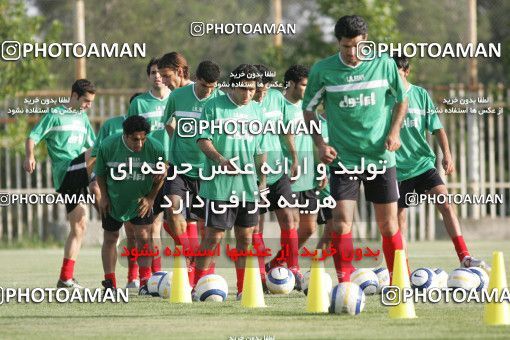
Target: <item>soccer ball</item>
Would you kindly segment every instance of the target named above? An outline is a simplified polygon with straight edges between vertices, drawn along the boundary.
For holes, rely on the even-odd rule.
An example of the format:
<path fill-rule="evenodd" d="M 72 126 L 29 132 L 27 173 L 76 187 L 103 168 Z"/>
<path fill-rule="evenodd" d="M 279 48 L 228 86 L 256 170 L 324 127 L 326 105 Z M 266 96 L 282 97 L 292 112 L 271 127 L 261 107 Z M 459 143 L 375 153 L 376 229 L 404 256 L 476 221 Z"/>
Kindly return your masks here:
<path fill-rule="evenodd" d="M 376 293 L 379 285 L 379 281 L 378 277 L 371 269 L 367 268 L 361 268 L 356 270 L 351 274 L 350 278 L 351 282 L 356 283 L 363 291 L 367 295 L 372 295 Z"/>
<path fill-rule="evenodd" d="M 435 279 L 436 273 L 435 275 L 434 271 L 428 268 L 419 268 L 412 272 L 410 279 L 412 288 L 420 290 L 431 288 L 435 287 L 436 280 Z"/>
<path fill-rule="evenodd" d="M 488 289 L 489 279 L 489 277 L 487 273 L 482 268 L 478 267 L 470 267 L 469 270 L 479 276 L 480 280 L 480 284 L 476 289 L 477 291 L 486 290 Z"/>
<path fill-rule="evenodd" d="M 322 281 L 324 288 L 328 294 L 330 297 L 333 286 L 333 283 L 330 275 L 329 274 L 324 272 L 323 275 L 323 281 Z M 307 295 L 311 272 L 309 271 L 305 272 L 302 278 L 302 288 L 305 295 Z"/>
<path fill-rule="evenodd" d="M 295 283 L 295 277 L 292 272 L 288 269 L 284 267 L 276 267 L 272 269 L 267 273 L 267 282 L 266 280 L 267 287 L 272 294 L 288 294 L 294 289 Z"/>
<path fill-rule="evenodd" d="M 155 296 L 159 296 L 159 288 L 162 283 L 166 280 L 168 280 L 168 272 L 164 271 L 159 271 L 152 274 L 152 275 L 147 282 L 147 287 L 150 294 L 150 295 Z"/>
<path fill-rule="evenodd" d="M 329 308 L 329 312 L 339 314 L 343 313 L 347 313 L 351 315 L 356 315 L 362 312 L 364 308 L 365 304 L 365 295 L 363 291 L 360 286 L 353 282 L 343 282 L 339 284 L 332 290 L 330 307 Z"/>
<path fill-rule="evenodd" d="M 447 285 L 451 288 L 461 288 L 467 290 L 477 289 L 481 284 L 481 280 L 480 276 L 476 274 L 472 271 L 466 268 L 457 268 L 449 275 Z"/>
<path fill-rule="evenodd" d="M 195 295 L 199 301 L 215 301 L 220 302 L 226 300 L 228 293 L 228 285 L 224 278 L 219 275 L 215 274 L 211 274 L 200 278 L 195 287 Z"/>
<path fill-rule="evenodd" d="M 160 281 L 160 283 L 158 289 L 159 296 L 165 299 L 169 299 L 170 297 L 171 289 L 171 285 L 173 276 L 173 272 L 169 272 L 168 275 L 164 276 Z"/>
<path fill-rule="evenodd" d="M 435 281 L 434 285 L 439 288 L 445 288 L 447 287 L 448 275 L 443 269 L 439 268 L 432 268 L 435 274 Z"/>
<path fill-rule="evenodd" d="M 386 268 L 382 267 L 380 268 L 374 268 L 373 270 L 375 274 L 376 274 L 378 278 L 378 282 L 377 293 L 380 294 L 383 287 L 385 286 L 389 286 L 390 284 L 390 279 L 389 272 Z"/>

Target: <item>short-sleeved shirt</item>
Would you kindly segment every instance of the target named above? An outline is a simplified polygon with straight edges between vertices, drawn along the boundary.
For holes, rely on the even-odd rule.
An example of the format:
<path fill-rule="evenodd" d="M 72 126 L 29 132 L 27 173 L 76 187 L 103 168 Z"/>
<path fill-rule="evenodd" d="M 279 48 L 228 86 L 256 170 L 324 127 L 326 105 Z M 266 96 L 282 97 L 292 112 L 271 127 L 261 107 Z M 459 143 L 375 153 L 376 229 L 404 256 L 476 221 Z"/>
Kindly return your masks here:
<path fill-rule="evenodd" d="M 176 121 L 176 128 L 171 138 L 170 144 L 169 159 L 171 165 L 177 167 L 178 170 L 184 170 L 182 164 L 190 164 L 193 168 L 184 175 L 194 179 L 198 179 L 198 169 L 203 167 L 206 157 L 197 145 L 197 140 L 198 136 L 195 131 L 190 131 L 188 138 L 179 132 L 180 125 L 179 121 L 193 121 L 195 127 L 200 118 L 204 105 L 209 101 L 221 95 L 223 93 L 216 88 L 208 97 L 199 100 L 194 90 L 195 84 L 193 83 L 186 86 L 174 90 L 169 97 L 164 114 L 164 118 L 165 124 L 171 124 L 174 118 Z"/>
<path fill-rule="evenodd" d="M 242 194 L 245 193 L 244 201 L 249 202 L 256 202 L 259 196 L 254 194 L 258 191 L 255 161 L 255 156 L 264 153 L 262 135 L 240 134 L 239 129 L 237 134 L 218 133 L 218 130 L 206 129 L 199 137 L 199 139 L 210 139 L 215 148 L 225 159 L 240 157 L 236 163 L 243 169 L 250 164 L 254 174 L 223 175 L 217 175 L 211 180 L 201 180 L 199 196 L 210 200 L 229 201 L 231 196 L 236 196 L 243 200 Z M 262 122 L 262 118 L 259 105 L 252 101 L 245 105 L 239 106 L 233 102 L 229 95 L 224 95 L 207 102 L 203 110 L 201 120 L 221 124 L 228 120 L 245 121 L 247 126 L 250 121 L 257 120 Z M 211 176 L 213 167 L 218 165 L 207 157 L 203 169 L 204 176 Z"/>
<path fill-rule="evenodd" d="M 372 163 L 376 164 L 379 170 L 384 165 L 378 161 L 386 161 L 386 168 L 395 166 L 395 154 L 385 149 L 385 142 L 391 126 L 392 112 L 394 101 L 389 99 L 388 92 L 392 93 L 397 102 L 403 102 L 405 95 L 405 90 L 394 60 L 385 55 L 376 58 L 370 61 L 362 61 L 355 67 L 347 65 L 341 60 L 340 54 L 336 54 L 316 63 L 311 69 L 303 101 L 303 110 L 314 111 L 322 101 L 328 120 L 330 144 L 338 152 L 338 157 L 333 163 L 340 161 L 349 170 L 361 165 L 361 158 L 365 157 L 365 164 Z"/>
<path fill-rule="evenodd" d="M 124 116 L 115 116 L 106 120 L 101 126 L 92 150 L 91 153 L 91 157 L 96 157 L 100 145 L 103 140 L 107 137 L 114 134 L 118 133 L 123 132 L 123 123 L 126 117 Z"/>
<path fill-rule="evenodd" d="M 165 124 L 164 119 L 164 112 L 168 101 L 169 95 L 162 99 L 156 97 L 152 95 L 151 91 L 147 91 L 147 92 L 138 96 L 134 98 L 129 107 L 128 111 L 127 116 L 139 115 L 147 119 L 151 126 L 151 131 L 163 129 Z"/>
<path fill-rule="evenodd" d="M 434 103 L 424 88 L 410 84 L 407 94 L 409 101 L 408 108 L 404 122 L 400 132 L 401 146 L 396 152 L 397 170 L 397 179 L 400 181 L 415 177 L 435 167 L 436 156 L 427 142 L 426 137 L 427 131 L 433 133 L 437 130 L 443 128 L 437 113 Z"/>
<path fill-rule="evenodd" d="M 165 157 L 165 161 L 168 161 L 170 157 L 170 147 L 171 141 L 169 136 L 166 130 L 162 129 L 163 130 L 155 130 L 150 132 L 148 136 L 150 136 L 156 140 L 163 146 Z"/>
<path fill-rule="evenodd" d="M 301 169 L 300 175 L 295 182 L 290 185 L 293 192 L 298 192 L 310 190 L 316 188 L 316 171 L 314 155 L 314 144 L 311 135 L 300 129 L 296 129 L 297 126 L 303 124 L 304 119 L 301 101 L 293 103 L 284 98 L 285 102 L 285 107 L 284 124 L 287 126 L 294 126 L 291 131 L 299 130 L 298 134 L 294 134 L 294 143 L 298 159 L 298 163 Z M 283 146 L 284 154 L 289 164 L 292 158 L 285 144 Z"/>
<path fill-rule="evenodd" d="M 68 167 L 71 161 L 83 152 L 94 145 L 95 135 L 87 115 L 84 111 L 73 111 L 63 106 L 59 106 L 51 109 L 47 114 L 43 115 L 40 121 L 35 125 L 29 136 L 37 145 L 41 141 L 45 140 L 47 145 L 48 151 L 52 164 L 52 176 L 55 189 L 59 189 L 65 176 Z"/>
<path fill-rule="evenodd" d="M 329 143 L 329 138 L 327 126 L 327 120 L 321 115 L 317 115 L 318 119 L 321 123 L 321 134 L 323 138 L 325 143 Z M 329 179 L 328 182 L 326 186 L 319 192 L 319 199 L 323 199 L 326 197 L 330 196 L 330 188 Z M 328 180 L 329 178 L 329 173 L 330 175 L 329 166 L 326 165 L 326 172 Z"/>
<path fill-rule="evenodd" d="M 278 123 L 283 120 L 285 105 L 285 99 L 282 93 L 275 89 L 269 89 L 266 94 L 261 103 L 257 103 L 260 105 L 263 119 L 264 126 L 271 124 L 276 127 Z M 266 162 L 273 170 L 277 170 L 280 165 L 283 168 L 284 157 L 281 140 L 282 136 L 270 133 L 268 133 L 263 137 L 264 144 L 264 148 L 267 152 L 267 157 Z M 273 184 L 279 180 L 283 175 L 283 171 L 274 174 L 272 173 L 267 174 L 266 181 L 268 186 Z"/>
<path fill-rule="evenodd" d="M 95 167 L 95 172 L 97 176 L 105 177 L 111 208 L 110 215 L 116 220 L 126 222 L 138 216 L 138 209 L 139 199 L 150 193 L 153 185 L 153 176 L 150 174 L 143 174 L 141 170 L 144 161 L 154 169 L 157 162 L 164 158 L 164 153 L 163 146 L 157 141 L 151 137 L 147 137 L 141 151 L 135 152 L 128 148 L 125 142 L 123 133 L 118 133 L 105 138 L 101 144 L 98 151 Z M 119 164 L 126 164 L 124 169 L 127 173 L 126 178 L 115 180 L 112 176 L 112 169 L 115 177 L 121 177 L 122 173 L 118 171 Z M 128 170 L 129 158 L 131 158 L 132 166 L 132 170 L 130 174 Z"/>

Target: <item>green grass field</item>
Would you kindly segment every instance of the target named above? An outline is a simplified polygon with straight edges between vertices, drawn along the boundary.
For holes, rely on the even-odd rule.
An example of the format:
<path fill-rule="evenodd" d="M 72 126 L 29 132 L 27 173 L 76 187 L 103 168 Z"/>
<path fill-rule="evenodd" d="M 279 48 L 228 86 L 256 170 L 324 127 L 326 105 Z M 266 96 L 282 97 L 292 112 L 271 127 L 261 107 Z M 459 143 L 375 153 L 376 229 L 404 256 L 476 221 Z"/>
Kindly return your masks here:
<path fill-rule="evenodd" d="M 127 338 L 156 337 L 207 339 L 227 339 L 232 336 L 257 337 L 271 336 L 276 339 L 401 338 L 510 338 L 510 327 L 488 327 L 483 324 L 483 305 L 474 303 L 464 304 L 419 304 L 415 306 L 418 318 L 409 320 L 391 320 L 388 316 L 388 311 L 380 302 L 380 295 L 369 296 L 363 313 L 355 317 L 347 315 L 312 315 L 305 312 L 306 300 L 304 294 L 295 292 L 287 296 L 264 296 L 268 308 L 258 309 L 244 309 L 235 299 L 235 277 L 233 269 L 218 269 L 217 273 L 224 276 L 229 283 L 230 294 L 226 303 L 195 303 L 188 305 L 173 305 L 159 298 L 130 296 L 128 303 L 110 304 L 59 304 L 55 303 L 29 304 L 19 304 L 13 303 L 0 305 L 0 339 L 36 337 L 53 339 L 75 337 Z M 17 250 L 0 250 L 1 275 L 0 287 L 54 287 L 60 266 L 62 249 Z M 451 242 L 439 242 L 410 244 L 410 263 L 413 268 L 421 266 L 442 268 L 449 272 L 458 266 Z M 98 287 L 102 278 L 102 270 L 99 247 L 82 249 L 76 268 L 76 277 L 80 283 L 90 288 Z M 506 274 L 510 274 L 510 242 L 468 242 L 472 254 L 491 261 L 493 250 L 505 251 Z M 120 266 L 117 276 L 120 286 L 125 283 L 126 269 Z"/>

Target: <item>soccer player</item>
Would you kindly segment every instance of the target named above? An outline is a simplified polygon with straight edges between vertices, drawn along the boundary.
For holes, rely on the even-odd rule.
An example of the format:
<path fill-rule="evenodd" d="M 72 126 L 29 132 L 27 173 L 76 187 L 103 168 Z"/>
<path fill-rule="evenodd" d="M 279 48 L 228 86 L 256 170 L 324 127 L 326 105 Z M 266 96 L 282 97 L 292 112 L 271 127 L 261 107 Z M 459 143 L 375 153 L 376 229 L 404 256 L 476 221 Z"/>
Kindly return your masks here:
<path fill-rule="evenodd" d="M 205 176 L 211 176 L 214 167 L 218 166 L 229 171 L 235 171 L 231 158 L 239 157 L 236 163 L 242 169 L 251 167 L 256 169 L 257 174 L 217 174 L 211 179 L 201 181 L 199 196 L 206 199 L 205 226 L 205 237 L 201 243 L 201 250 L 214 250 L 219 244 L 226 230 L 234 228 L 237 250 L 246 251 L 252 242 L 252 235 L 254 227 L 258 224 L 258 211 L 256 204 L 258 200 L 258 189 L 265 187 L 265 176 L 260 172 L 262 164 L 265 160 L 265 154 L 262 148 L 262 135 L 241 134 L 238 130 L 236 134 L 219 133 L 218 129 L 214 129 L 205 129 L 198 138 L 199 147 L 205 154 L 207 158 L 203 169 Z M 230 82 L 231 89 L 228 94 L 209 101 L 205 106 L 200 119 L 210 123 L 219 123 L 226 120 L 242 120 L 248 123 L 252 121 L 262 121 L 260 110 L 257 104 L 252 101 L 256 88 L 257 80 L 257 70 L 253 65 L 241 64 L 231 73 Z M 241 257 L 235 262 L 237 279 L 238 299 L 243 289 L 245 258 Z M 196 264 L 195 284 L 202 277 L 212 261 L 211 257 L 198 257 Z M 237 207 L 222 207 L 223 204 L 230 204 L 231 196 L 239 199 Z M 257 176 L 260 182 L 257 188 Z"/>
<path fill-rule="evenodd" d="M 283 169 L 283 165 L 285 161 L 282 144 L 286 146 L 287 154 L 291 161 L 289 175 L 282 172 L 266 175 L 266 182 L 269 189 L 267 196 L 270 205 L 268 209 L 264 208 L 260 210 L 259 223 L 253 233 L 253 246 L 262 253 L 266 247 L 263 238 L 264 222 L 264 215 L 267 210 L 275 212 L 281 231 L 281 247 L 290 250 L 283 262 L 268 263 L 268 270 L 275 266 L 286 266 L 297 275 L 298 267 L 298 246 L 297 225 L 299 221 L 299 214 L 296 208 L 279 208 L 278 203 L 279 198 L 284 197 L 287 201 L 292 202 L 291 176 L 295 176 L 298 164 L 293 135 L 289 133 L 281 136 L 274 134 L 268 134 L 264 136 L 264 148 L 267 152 L 267 158 L 266 162 L 275 172 L 279 166 Z M 255 65 L 262 78 L 258 85 L 253 100 L 260 105 L 264 124 L 273 123 L 274 127 L 284 119 L 285 99 L 281 92 L 269 87 L 274 78 L 268 68 L 263 65 Z M 263 257 L 259 257 L 259 267 L 264 291 L 268 292 L 266 284 L 266 270 Z M 297 279 L 296 284 L 299 289 L 301 281 Z M 282 257 L 280 252 L 276 258 Z"/>
<path fill-rule="evenodd" d="M 426 132 L 430 133 L 437 137 L 443 155 L 442 166 L 447 176 L 456 171 L 450 150 L 447 136 L 438 116 L 433 102 L 425 89 L 410 83 L 407 79 L 411 71 L 409 61 L 406 57 L 394 57 L 405 87 L 409 102 L 407 113 L 400 133 L 402 146 L 396 152 L 397 169 L 400 197 L 398 203 L 398 219 L 400 231 L 403 235 L 404 250 L 407 249 L 405 237 L 407 230 L 406 212 L 407 204 L 406 195 L 413 193 L 435 195 L 448 195 L 448 191 L 435 166 L 436 156 L 426 141 Z M 445 227 L 454 245 L 459 260 L 462 267 L 476 267 L 489 268 L 484 261 L 471 257 L 461 232 L 460 224 L 453 207 L 448 202 L 435 204 L 443 218 Z"/>
<path fill-rule="evenodd" d="M 337 251 L 334 257 L 335 266 L 339 282 L 348 281 L 354 268 L 351 261 L 342 261 L 342 253 L 347 254 L 352 253 L 353 246 L 351 230 L 356 202 L 359 196 L 360 182 L 363 181 L 366 199 L 373 203 L 377 223 L 383 239 L 382 246 L 388 270 L 392 274 L 395 249 L 403 249 L 401 234 L 398 227 L 397 212 L 398 191 L 396 173 L 395 152 L 400 146 L 400 130 L 407 108 L 403 84 L 399 76 L 395 62 L 386 55 L 376 56 L 372 60 L 364 61 L 358 59 L 356 51 L 358 43 L 368 38 L 368 28 L 364 19 L 356 15 L 341 17 L 336 24 L 335 33 L 339 46 L 339 53 L 317 62 L 311 69 L 303 102 L 306 121 L 317 120 L 315 113 L 317 107 L 322 101 L 328 122 L 329 144 L 325 143 L 321 135 L 313 133 L 313 138 L 319 152 L 320 159 L 326 164 L 331 164 L 330 186 L 332 196 L 337 203 L 333 213 L 334 231 L 331 236 L 333 246 Z M 389 98 L 388 92 L 392 93 L 396 99 L 396 103 Z"/>
<path fill-rule="evenodd" d="M 128 111 L 127 116 L 139 115 L 147 119 L 151 127 L 153 137 L 160 137 L 159 141 L 164 147 L 168 147 L 168 141 L 165 135 L 155 133 L 156 131 L 164 129 L 164 111 L 171 91 L 164 83 L 158 69 L 158 59 L 152 58 L 148 64 L 146 70 L 149 83 L 151 87 L 149 91 L 136 97 L 130 104 Z M 156 214 L 151 236 L 155 245 L 161 250 L 161 227 L 162 221 Z M 158 256 L 152 260 L 151 271 L 156 272 L 161 270 L 161 257 Z M 161 212 L 163 210 L 158 207 L 157 211 Z"/>
<path fill-rule="evenodd" d="M 184 56 L 177 52 L 171 52 L 166 54 L 158 60 L 158 69 L 161 75 L 163 83 L 171 90 L 185 86 L 191 84 L 192 82 L 189 78 L 189 66 Z"/>
<path fill-rule="evenodd" d="M 109 118 L 102 124 L 91 152 L 91 158 L 96 158 L 100 145 L 105 138 L 111 135 L 123 132 L 123 127 L 122 125 L 126 118 L 125 114 Z M 103 264 L 107 263 L 111 263 L 110 258 L 116 259 L 117 245 L 118 236 L 111 232 L 104 230 L 104 238 L 102 248 L 102 260 Z M 126 288 L 139 288 L 138 269 L 136 258 L 128 257 L 128 275 Z M 135 241 L 134 229 L 125 225 L 125 229 L 127 240 L 126 245 L 129 250 L 136 246 Z M 99 186 L 98 186 L 95 174 L 92 174 L 92 181 L 89 187 L 96 197 L 96 201 L 100 201 L 101 196 Z M 136 93 L 130 98 L 129 103 L 135 98 L 143 93 Z M 106 273 L 108 271 L 104 268 Z"/>
<path fill-rule="evenodd" d="M 164 157 L 163 146 L 157 141 L 147 135 L 150 131 L 150 126 L 147 120 L 140 116 L 130 116 L 123 123 L 123 133 L 114 134 L 103 140 L 98 150 L 95 171 L 101 192 L 100 210 L 102 217 L 102 225 L 103 229 L 110 232 L 109 238 L 118 238 L 120 229 L 124 223 L 134 229 L 137 246 L 140 255 L 145 245 L 152 251 L 150 236 L 154 218 L 153 206 L 160 203 L 155 201 L 166 174 L 166 167 L 163 167 L 164 172 L 158 175 L 143 174 L 142 170 L 145 162 L 153 169 L 159 169 L 155 163 L 163 161 Z M 138 260 L 140 283 L 139 295 L 148 295 L 146 284 L 151 275 L 151 256 L 139 256 Z M 116 288 L 115 268 L 116 258 L 116 251 L 107 259 L 111 262 L 103 263 L 106 278 L 103 284 L 106 288 Z"/>
<path fill-rule="evenodd" d="M 30 174 L 34 171 L 36 163 L 34 155 L 34 146 L 45 139 L 52 164 L 53 183 L 57 192 L 63 195 L 72 196 L 77 199 L 78 195 L 87 194 L 91 166 L 90 159 L 90 153 L 95 139 L 95 135 L 85 111 L 90 108 L 95 97 L 95 86 L 89 81 L 85 79 L 78 79 L 72 86 L 70 101 L 68 106 L 61 106 L 53 108 L 35 125 L 26 141 L 26 155 L 23 168 Z M 57 283 L 58 288 L 84 288 L 79 285 L 74 277 L 74 265 L 79 253 L 83 237 L 86 231 L 87 221 L 85 205 L 69 203 L 65 206 L 70 225 L 70 232 L 65 243 L 63 263 L 61 269 L 60 277 Z"/>
<path fill-rule="evenodd" d="M 168 176 L 175 176 L 174 180 L 168 180 L 165 184 L 165 193 L 172 203 L 167 213 L 171 235 L 177 244 L 196 251 L 199 247 L 198 236 L 194 225 L 198 219 L 203 228 L 204 215 L 204 209 L 187 207 L 185 201 L 188 192 L 191 204 L 197 204 L 196 198 L 200 188 L 199 169 L 203 167 L 205 162 L 205 156 L 197 145 L 197 131 L 192 131 L 185 133 L 179 130 L 181 121 L 186 122 L 193 121 L 195 127 L 200 118 L 204 105 L 221 94 L 216 86 L 220 76 L 220 67 L 212 61 L 202 61 L 198 66 L 196 72 L 196 82 L 176 89 L 171 93 L 165 111 L 166 129 L 170 138 L 169 170 Z M 174 170 L 182 171 L 191 165 L 187 174 L 174 174 Z M 189 267 L 190 283 L 193 284 L 193 266 Z M 176 207 L 183 207 L 182 214 L 174 211 Z M 178 129 L 175 133 L 174 125 Z"/>

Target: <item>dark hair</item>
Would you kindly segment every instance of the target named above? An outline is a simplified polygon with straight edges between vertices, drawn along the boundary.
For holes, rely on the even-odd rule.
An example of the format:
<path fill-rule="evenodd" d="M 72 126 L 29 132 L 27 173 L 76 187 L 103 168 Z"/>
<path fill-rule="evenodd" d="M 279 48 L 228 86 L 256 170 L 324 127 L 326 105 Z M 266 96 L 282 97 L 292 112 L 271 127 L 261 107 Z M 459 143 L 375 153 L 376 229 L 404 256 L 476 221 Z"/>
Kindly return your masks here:
<path fill-rule="evenodd" d="M 394 56 L 393 58 L 395 62 L 397 65 L 398 69 L 403 69 L 401 70 L 407 71 L 408 70 L 410 66 L 409 59 L 405 56 L 401 55 L 403 56 Z"/>
<path fill-rule="evenodd" d="M 293 65 L 285 72 L 284 77 L 284 83 L 286 84 L 290 81 L 292 81 L 296 83 L 300 82 L 303 78 L 308 78 L 309 70 L 309 68 L 305 66 L 301 65 Z"/>
<path fill-rule="evenodd" d="M 260 78 L 258 75 L 259 72 L 255 66 L 250 64 L 241 64 L 235 68 L 231 73 L 234 77 L 230 76 L 229 84 L 239 83 L 243 81 L 256 81 L 256 83 L 260 82 Z M 243 76 L 239 75 L 243 74 Z"/>
<path fill-rule="evenodd" d="M 365 20 L 361 16 L 355 15 L 349 16 L 344 16 L 340 18 L 337 22 L 335 26 L 335 36 L 339 41 L 342 37 L 349 38 L 353 38 L 360 35 L 366 35 L 368 32 L 368 26 Z"/>
<path fill-rule="evenodd" d="M 134 94 L 130 97 L 129 101 L 130 105 L 132 101 L 138 96 L 143 94 L 145 92 L 138 92 Z"/>
<path fill-rule="evenodd" d="M 259 64 L 258 65 L 254 65 L 257 69 L 258 71 L 261 75 L 261 81 L 264 85 L 274 80 L 274 76 L 265 76 L 269 73 L 271 73 L 271 70 L 267 67 L 265 65 Z"/>
<path fill-rule="evenodd" d="M 87 93 L 95 94 L 96 90 L 94 84 L 89 81 L 90 80 L 84 79 L 78 79 L 73 83 L 72 88 L 72 93 L 76 93 L 77 94 L 79 98 Z"/>
<path fill-rule="evenodd" d="M 155 65 L 157 66 L 158 64 L 159 59 L 152 57 L 147 66 L 146 73 L 147 71 L 147 76 L 150 76 L 150 71 L 152 66 Z"/>
<path fill-rule="evenodd" d="M 207 60 L 206 61 L 202 61 L 198 66 L 196 71 L 196 75 L 197 79 L 201 79 L 208 83 L 213 83 L 219 80 L 220 76 L 220 67 L 215 63 L 211 61 Z"/>
<path fill-rule="evenodd" d="M 161 57 L 158 61 L 157 65 L 159 69 L 166 68 L 174 69 L 178 69 L 179 67 L 183 69 L 184 78 L 189 80 L 189 67 L 187 61 L 183 55 L 177 52 L 170 52 Z"/>
<path fill-rule="evenodd" d="M 136 132 L 140 132 L 144 131 L 146 134 L 150 133 L 151 129 L 149 122 L 143 117 L 139 115 L 133 115 L 135 116 L 130 116 L 124 120 L 123 124 L 122 125 L 124 134 L 129 135 L 130 135 Z"/>

